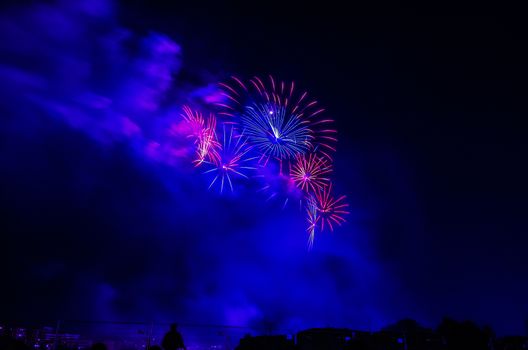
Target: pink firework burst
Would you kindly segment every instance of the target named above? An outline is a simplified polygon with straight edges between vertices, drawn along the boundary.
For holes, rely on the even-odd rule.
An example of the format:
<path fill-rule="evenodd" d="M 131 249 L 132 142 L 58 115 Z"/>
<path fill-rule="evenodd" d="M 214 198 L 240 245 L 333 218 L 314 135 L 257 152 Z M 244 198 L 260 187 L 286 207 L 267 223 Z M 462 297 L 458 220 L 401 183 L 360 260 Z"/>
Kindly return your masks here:
<path fill-rule="evenodd" d="M 315 196 L 315 200 L 317 208 L 317 213 L 318 217 L 316 221 L 319 221 L 321 230 L 324 230 L 325 226 L 329 226 L 331 231 L 333 231 L 333 225 L 336 224 L 340 225 L 345 222 L 344 216 L 350 213 L 347 211 L 348 205 L 345 201 L 346 196 L 344 195 L 337 198 L 333 197 L 332 192 L 332 183 L 330 185 L 316 191 Z"/>
<path fill-rule="evenodd" d="M 215 130 L 213 128 L 204 133 L 202 137 L 198 140 L 196 152 L 196 159 L 193 161 L 197 167 L 205 161 L 214 162 L 218 162 L 220 157 L 219 153 L 221 146 L 217 139 Z"/>
<path fill-rule="evenodd" d="M 187 128 L 188 137 L 196 140 L 201 138 L 206 128 L 206 123 L 204 118 L 201 112 L 195 111 L 188 106 L 183 106 L 181 116 L 186 124 Z"/>
<path fill-rule="evenodd" d="M 332 170 L 331 164 L 326 158 L 320 157 L 314 153 L 310 153 L 309 155 L 298 155 L 295 159 L 295 161 L 291 168 L 290 173 L 292 178 L 298 187 L 307 192 L 310 191 L 314 192 L 328 185 L 330 180 L 327 176 Z"/>
<path fill-rule="evenodd" d="M 219 161 L 219 157 L 220 142 L 218 142 L 216 134 L 216 118 L 212 113 L 207 119 L 203 117 L 201 113 L 197 111 L 193 111 L 190 107 L 184 105 L 182 116 L 188 128 L 188 137 L 193 139 L 196 146 L 196 159 L 192 162 L 197 166 L 201 165 L 204 161 L 215 162 Z"/>

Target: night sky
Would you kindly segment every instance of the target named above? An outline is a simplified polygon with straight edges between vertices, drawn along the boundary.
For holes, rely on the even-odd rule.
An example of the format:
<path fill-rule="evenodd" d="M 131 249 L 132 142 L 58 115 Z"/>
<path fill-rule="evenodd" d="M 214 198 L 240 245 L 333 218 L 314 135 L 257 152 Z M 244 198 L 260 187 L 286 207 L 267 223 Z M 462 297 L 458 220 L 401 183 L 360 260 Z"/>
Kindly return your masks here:
<path fill-rule="evenodd" d="M 323 2 L 316 5 L 263 2 L 256 4 L 132 1 L 8 2 L 0 7 L 0 183 L 1 281 L 0 318 L 5 320 L 74 319 L 101 320 L 151 320 L 251 326 L 286 330 L 325 326 L 377 329 L 407 316 L 433 328 L 445 316 L 492 325 L 498 334 L 522 334 L 528 315 L 528 219 L 528 130 L 526 126 L 527 39 L 524 20 L 514 15 L 518 11 L 467 7 L 455 9 L 388 6 L 351 6 Z M 335 156 L 334 185 L 350 204 L 346 225 L 317 236 L 313 250 L 307 251 L 304 217 L 294 205 L 286 208 L 255 193 L 250 185 L 225 196 L 209 190 L 200 173 L 180 160 L 160 159 L 145 151 L 145 140 L 162 139 L 168 122 L 182 105 L 231 75 L 246 77 L 269 74 L 296 82 L 319 100 L 336 122 L 339 140 Z M 171 55 L 158 55 L 157 44 L 166 48 Z M 151 75 L 145 67 L 155 66 L 158 75 Z M 150 105 L 138 97 L 148 95 Z"/>

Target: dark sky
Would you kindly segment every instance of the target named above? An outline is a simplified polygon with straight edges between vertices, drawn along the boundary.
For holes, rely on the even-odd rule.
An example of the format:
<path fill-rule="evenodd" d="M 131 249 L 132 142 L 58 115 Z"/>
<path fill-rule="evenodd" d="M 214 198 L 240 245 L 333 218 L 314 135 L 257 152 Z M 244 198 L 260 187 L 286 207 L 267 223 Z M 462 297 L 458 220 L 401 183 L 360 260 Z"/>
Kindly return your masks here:
<path fill-rule="evenodd" d="M 528 77 L 525 22 L 511 10 L 467 7 L 455 9 L 388 6 L 348 6 L 322 2 L 315 5 L 262 2 L 197 4 L 193 2 L 123 1 L 94 19 L 88 19 L 75 38 L 88 39 L 71 47 L 67 38 L 43 42 L 44 62 L 55 62 L 67 51 L 97 66 L 120 68 L 114 61 L 100 63 L 96 49 L 108 27 L 125 28 L 134 39 L 160 32 L 181 46 L 181 69 L 174 81 L 178 100 L 188 85 L 205 85 L 233 74 L 247 76 L 268 74 L 297 81 L 325 106 L 340 130 L 334 175 L 336 187 L 348 197 L 351 213 L 345 226 L 323 237 L 312 253 L 305 250 L 303 234 L 292 238 L 302 224 L 293 211 L 258 203 L 251 195 L 241 194 L 238 201 L 210 196 L 185 171 L 178 173 L 140 158 L 127 142 L 100 142 L 55 118 L 36 107 L 25 84 L 12 91 L 3 82 L 1 159 L 2 261 L 7 289 L 1 302 L 8 318 L 171 318 L 207 322 L 275 323 L 277 327 L 348 326 L 358 328 L 379 327 L 406 316 L 433 327 L 445 315 L 490 324 L 500 333 L 521 333 L 528 315 L 527 211 L 528 145 L 526 83 Z M 33 38 L 24 49 L 11 49 L 13 34 L 0 37 L 4 58 L 1 75 L 19 81 L 28 76 L 55 77 L 57 73 L 31 55 Z M 98 79 L 81 80 L 93 91 L 113 91 L 115 81 L 97 71 Z M 58 83 L 43 99 L 66 100 L 68 84 Z M 11 9 L 2 16 L 2 32 L 15 33 L 5 18 L 23 16 Z M 31 73 L 26 76 L 10 74 L 12 66 Z M 34 58 L 14 63 L 16 55 Z M 33 12 L 37 1 L 24 5 Z"/>

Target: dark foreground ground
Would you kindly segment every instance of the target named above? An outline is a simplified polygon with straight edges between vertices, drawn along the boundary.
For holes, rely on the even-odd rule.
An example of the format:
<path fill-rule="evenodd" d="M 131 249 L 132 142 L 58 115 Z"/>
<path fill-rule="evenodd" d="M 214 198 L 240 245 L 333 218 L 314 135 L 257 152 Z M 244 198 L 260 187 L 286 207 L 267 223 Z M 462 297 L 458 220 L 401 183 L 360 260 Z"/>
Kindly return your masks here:
<path fill-rule="evenodd" d="M 270 329 L 260 330 L 238 327 L 203 325 L 183 325 L 179 328 L 188 350 L 216 349 L 257 350 L 271 349 L 286 350 L 331 350 L 335 349 L 380 350 L 400 349 L 405 350 L 473 350 L 505 350 L 528 349 L 528 336 L 497 336 L 489 326 L 481 327 L 470 321 L 457 321 L 445 318 L 435 329 L 423 327 L 413 320 L 403 320 L 375 332 L 355 330 L 343 328 L 314 328 L 296 332 L 281 332 Z M 48 350 L 178 350 L 169 348 L 162 349 L 160 345 L 167 325 L 131 323 L 82 323 L 78 321 L 56 323 L 52 328 L 33 325 L 9 324 L 0 325 L 0 350 L 28 350 L 33 349 Z"/>

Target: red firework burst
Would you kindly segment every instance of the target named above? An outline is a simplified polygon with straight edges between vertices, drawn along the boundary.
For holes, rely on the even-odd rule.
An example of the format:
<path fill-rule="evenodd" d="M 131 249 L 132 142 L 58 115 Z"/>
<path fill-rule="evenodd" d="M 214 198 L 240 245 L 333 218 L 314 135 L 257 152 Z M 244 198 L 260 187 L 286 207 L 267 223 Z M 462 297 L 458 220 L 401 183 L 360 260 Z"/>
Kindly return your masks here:
<path fill-rule="evenodd" d="M 313 153 L 308 154 L 310 155 L 300 155 L 296 157 L 295 162 L 291 168 L 290 175 L 298 187 L 305 191 L 310 191 L 314 192 L 321 189 L 323 187 L 327 186 L 330 180 L 327 176 L 332 170 L 331 165 L 327 159 L 320 157 Z"/>
<path fill-rule="evenodd" d="M 318 217 L 317 219 L 320 223 L 321 230 L 324 230 L 325 225 L 329 226 L 331 231 L 333 231 L 333 225 L 336 224 L 340 225 L 345 222 L 344 216 L 350 213 L 345 209 L 349 206 L 345 201 L 346 196 L 343 195 L 337 198 L 333 197 L 332 192 L 332 184 L 316 191 L 315 196 Z"/>

